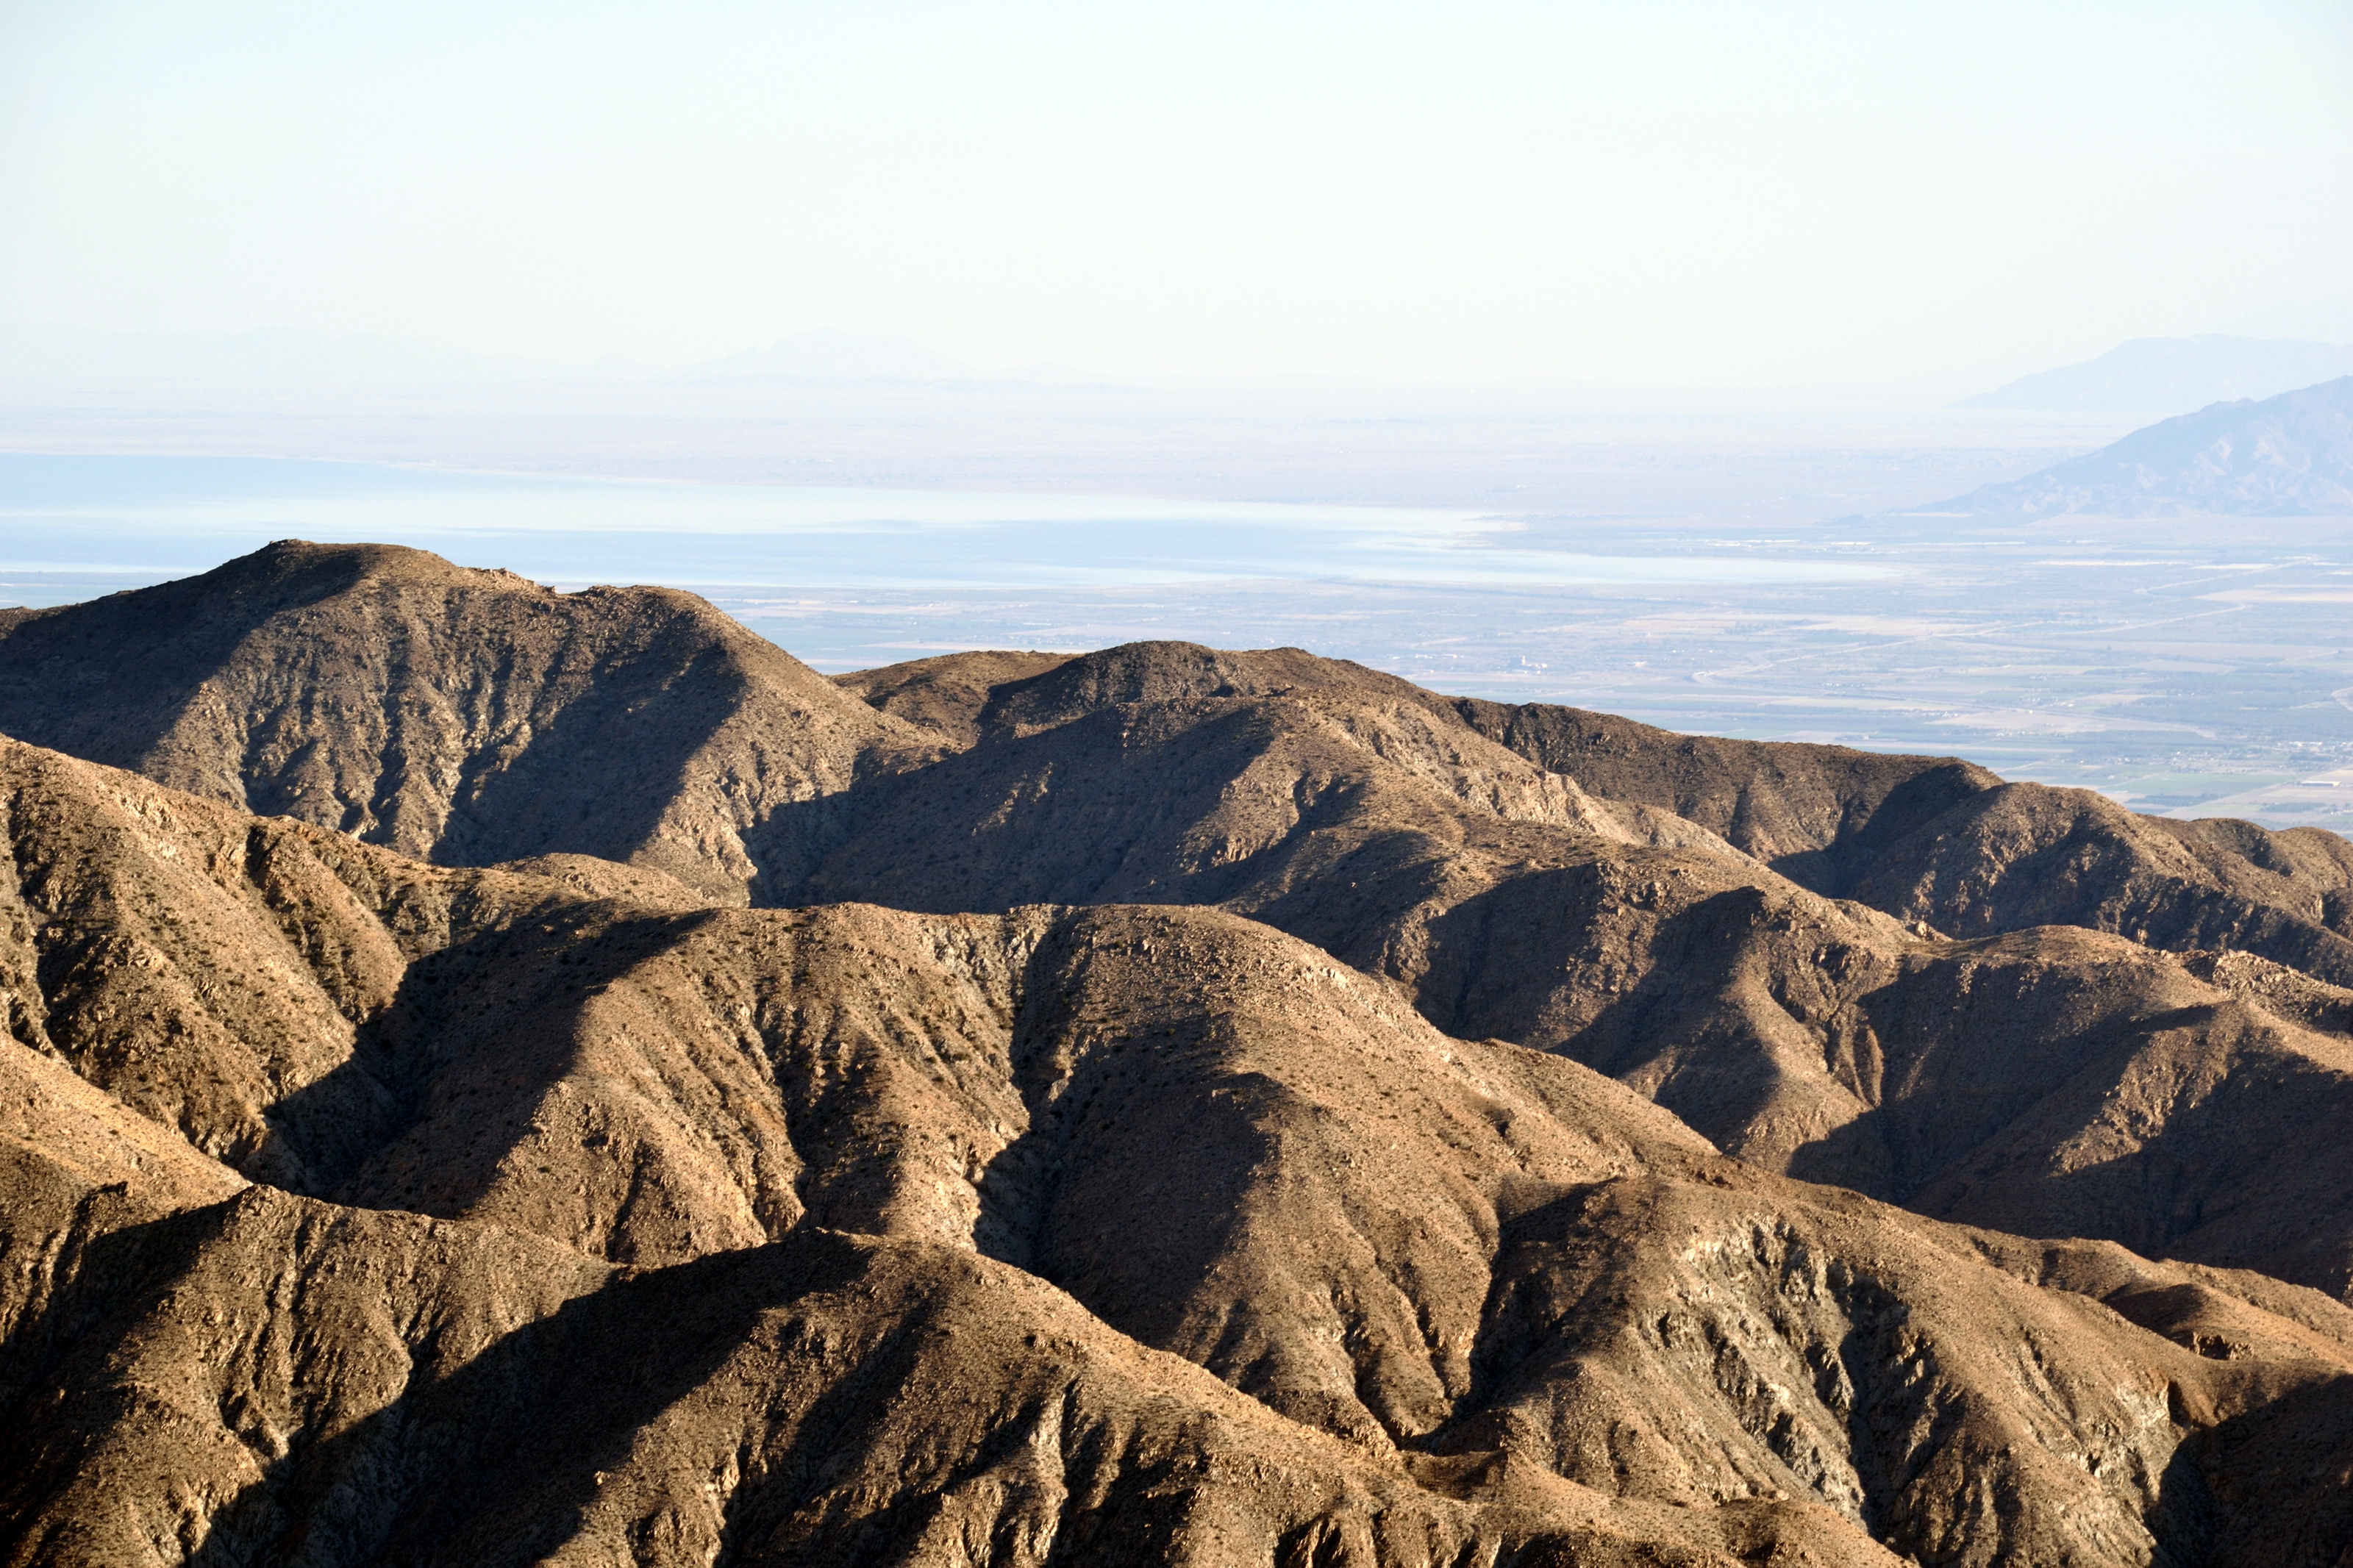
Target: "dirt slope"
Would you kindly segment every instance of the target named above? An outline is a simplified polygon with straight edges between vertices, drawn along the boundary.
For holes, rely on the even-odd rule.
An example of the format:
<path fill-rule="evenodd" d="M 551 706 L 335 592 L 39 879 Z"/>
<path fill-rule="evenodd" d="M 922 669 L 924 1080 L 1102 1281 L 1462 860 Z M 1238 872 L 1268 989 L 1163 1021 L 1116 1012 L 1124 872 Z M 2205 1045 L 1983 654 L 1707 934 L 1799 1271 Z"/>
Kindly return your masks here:
<path fill-rule="evenodd" d="M 2319 828 L 2268 829 L 2222 817 L 2182 822 L 2135 815 L 2091 792 L 2013 784 L 1974 796 L 1892 845 L 1852 886 L 1852 896 L 1957 935 L 1977 935 L 2052 923 L 2121 933 L 2147 945 L 2180 951 L 2230 948 L 2257 953 L 2336 985 L 2353 985 L 2353 843 Z"/>
<path fill-rule="evenodd" d="M 1628 847 L 1596 835 L 1484 815 L 1453 838 L 1398 826 L 1443 818 L 1461 791 L 1367 768 L 1358 713 L 1316 761 L 1355 779 L 1331 790 L 1356 817 L 1300 835 L 1277 871 L 1220 889 L 1240 909 L 1404 982 L 1422 1013 L 1457 1034 L 1502 1037 L 1571 1056 L 1641 1089 L 1746 1160 L 1962 1218 L 2050 1234 L 2103 1235 L 2168 1255 L 2254 1267 L 2341 1292 L 2353 1283 L 2353 1212 L 2327 1168 L 2303 1169 L 2276 1134 L 2283 1115 L 2319 1130 L 2349 1103 L 2342 1047 L 2261 1007 L 2253 1013 L 2141 949 L 2026 937 L 2010 959 L 1920 945 L 1870 912 L 1817 900 L 1736 857 Z M 255 823 L 29 747 L 11 748 L 12 832 L 27 894 L 54 934 L 34 959 L 56 977 L 27 1016 L 137 1020 L 76 1060 L 96 1080 L 257 1175 L 299 1189 L 459 1215 L 547 1202 L 505 1145 L 376 1148 L 365 1129 L 417 1123 L 424 1072 L 401 1053 L 491 1042 L 472 1072 L 531 1049 L 569 1056 L 583 970 L 609 968 L 627 945 L 545 885 L 491 870 L 428 873 L 291 822 Z M 621 1069 L 594 1180 L 562 1161 L 568 1226 L 608 1227 L 617 1258 L 673 1256 L 679 1234 L 757 1240 L 804 1201 L 767 1129 L 713 1143 L 703 1109 L 650 1097 Z M 572 889 L 673 910 L 694 907 L 675 885 L 583 859 L 544 864 Z M 1001 851 L 1001 864 L 1051 871 L 1050 845 L 1092 847 L 1050 816 Z M 1152 897 L 1155 889 L 1086 881 L 1016 886 L 1016 898 Z M 921 904 L 925 879 L 959 890 L 937 868 L 892 857 L 906 879 L 857 889 Z M 219 952 L 259 941 L 266 966 L 248 986 L 223 990 Z M 494 1011 L 479 986 L 433 987 L 445 967 L 497 974 L 496 994 L 528 1001 Z M 1955 1085 L 2000 1086 L 1994 1110 L 1954 1119 Z M 1295 768 L 1303 724 L 1253 731 L 1293 747 L 1277 760 Z M 480 1103 L 449 1088 L 451 1112 L 480 1130 Z M 534 989 L 533 954 L 575 953 Z M 215 1037 L 258 1045 L 229 1066 L 213 1052 Z M 2236 1064 L 2250 1068 L 2230 1095 L 2200 1090 Z M 633 1173 L 644 1145 L 670 1152 L 658 1174 Z M 1577 805 L 1572 795 L 1530 794 L 1534 815 Z M 465 957 L 410 971 L 410 960 L 454 944 Z M 2179 1112 L 2148 1099 L 2187 1074 Z M 181 833 L 170 855 L 142 852 L 160 828 Z M 266 945 L 290 925 L 306 935 L 294 954 Z M 668 923 L 637 926 L 657 948 L 672 940 Z M 601 994 L 582 1005 L 601 1019 L 619 1005 Z M 116 857 L 91 860 L 102 827 Z"/>
<path fill-rule="evenodd" d="M 813 876 L 807 893 L 944 910 L 1113 899 L 1213 903 L 1272 924 L 1405 985 L 1419 1011 L 1451 1035 L 1496 1037 L 1572 1057 L 1639 1089 L 1745 1160 L 1978 1223 L 2117 1239 L 2151 1251 L 2274 1271 L 2338 1293 L 2353 1289 L 2353 1208 L 2334 1162 L 2309 1163 L 2280 1133 L 2291 1122 L 2326 1147 L 2353 1109 L 2341 1022 L 2326 1003 L 2230 994 L 2187 965 L 2274 961 L 2320 996 L 2330 967 L 2341 839 L 2138 818 L 2083 793 L 2004 785 L 1960 764 L 1810 748 L 1690 741 L 1558 710 L 1485 710 L 1495 733 L 1642 799 L 1634 806 L 1528 773 L 1401 681 L 1292 650 L 1234 655 L 1182 645 L 1136 645 L 997 683 L 949 682 L 939 659 L 914 671 L 924 690 L 961 689 L 960 756 L 847 797 L 848 841 Z M 1872 894 L 1902 920 L 1794 885 L 1759 858 Z M 1940 941 L 1940 923 L 2008 934 L 1989 947 Z M 1667 806 L 1692 811 L 1757 852 L 1747 856 Z M 901 678 L 881 670 L 861 683 L 887 701 Z M 2148 950 L 2170 940 L 2189 964 Z"/>
<path fill-rule="evenodd" d="M 965 1251 L 822 1231 L 651 1272 L 614 1272 L 532 1237 L 401 1215 L 347 1210 L 261 1190 L 163 1220 L 115 1208 L 72 1236 L 33 1316 L 51 1358 L 24 1392 L 45 1418 L 6 1427 L 5 1560 L 73 1564 L 316 1563 L 955 1563 L 1303 1561 L 1417 1563 L 1495 1558 L 1564 1564 L 1646 1562 L 1873 1564 L 1894 1561 L 1820 1506 L 1784 1503 L 1670 1512 L 1535 1477 L 1434 1489 L 1271 1414 L 1191 1365 L 1115 1335 L 1048 1285 Z"/>
<path fill-rule="evenodd" d="M 1 1408 L 13 1562 L 702 1560 L 1445 1562 L 1878 1561 L 1871 1537 L 1925 1561 L 2189 1562 L 2279 1523 L 2330 1528 L 2295 1489 L 2352 1468 L 2353 1316 L 2323 1297 L 2247 1277 L 1967 1232 L 1727 1160 L 1641 1095 L 1557 1056 L 1440 1036 L 1399 988 L 1259 922 L 1209 909 L 1108 907 L 932 915 L 860 907 L 767 911 L 633 901 L 513 872 L 438 869 L 290 823 L 255 823 L 121 773 L 13 747 L 11 927 L 29 942 L 11 1018 L 43 1019 L 10 1137 Z M 188 1138 L 155 1121 L 110 1165 L 89 1152 L 138 1115 L 63 1068 L 143 1063 L 168 1046 L 177 1078 L 240 1087 L 156 1104 Z M 272 1081 L 282 1024 L 240 1028 L 248 996 L 307 984 L 355 1014 Z M 122 935 L 145 989 L 88 1004 L 56 898 Z M 196 1143 L 281 1178 L 246 1188 Z"/>
<path fill-rule="evenodd" d="M 114 765 L 263 815 L 287 815 L 444 864 L 478 865 L 564 851 L 666 871 L 712 900 L 742 902 L 758 877 L 796 870 L 823 833 L 806 812 L 780 831 L 778 814 L 845 789 L 863 769 L 896 767 L 927 753 L 920 733 L 871 710 L 691 595 L 648 587 L 557 594 L 503 572 L 466 570 L 421 551 L 285 541 L 197 577 L 58 609 L 0 612 L 0 733 Z"/>
<path fill-rule="evenodd" d="M 0 1557 L 15 1562 L 1862 1563 L 2336 1563 L 2353 1531 L 2353 853 L 2331 835 L 2158 821 L 1950 762 L 1678 738 L 1591 713 L 1451 700 L 1342 660 L 1149 643 L 1088 655 L 963 655 L 826 681 L 682 594 L 557 594 L 408 552 L 280 545 L 191 583 L 1 621 L 0 1148 Z"/>
<path fill-rule="evenodd" d="M 1551 771 L 1576 778 L 1594 795 L 1666 809 L 1708 828 L 1793 881 L 1817 891 L 1838 894 L 1885 847 L 1967 798 L 2001 783 L 1986 770 L 1955 759 L 1894 756 L 1829 746 L 1679 735 L 1611 715 L 1546 704 L 1506 705 L 1473 699 L 1452 699 L 1448 705 L 1471 727 Z"/>
<path fill-rule="evenodd" d="M 995 688 L 1050 670 L 1070 656 L 1032 652 L 975 652 L 921 660 L 834 678 L 838 685 L 876 709 L 931 731 L 959 750 L 969 746 L 979 738 L 978 714 Z"/>
<path fill-rule="evenodd" d="M 839 846 L 798 881 L 780 870 L 754 887 L 761 900 L 856 899 L 941 912 L 1126 900 L 1222 905 L 1405 984 L 1417 1009 L 1450 1034 L 1496 1037 L 1570 1056 L 1641 1089 L 1742 1159 L 1974 1222 L 2108 1237 L 2168 1255 L 2270 1269 L 2336 1292 L 2353 1289 L 2353 1207 L 2328 1167 L 2300 1171 L 2277 1137 L 2283 1116 L 2333 1129 L 2348 1097 L 2337 1014 L 2144 974 L 2123 952 L 2021 931 L 2001 963 L 1919 943 L 1936 926 L 1992 933 L 2055 920 L 2190 950 L 2192 963 L 2271 961 L 2325 993 L 2343 947 L 2343 841 L 2222 824 L 2158 824 L 2078 793 L 1997 785 L 1943 765 L 1817 749 L 1687 742 L 1551 709 L 1488 712 L 1504 738 L 1651 798 L 1630 805 L 1594 794 L 1462 723 L 1461 709 L 1389 677 L 1292 650 L 1243 654 L 1155 643 L 1086 656 L 957 656 L 860 678 L 874 701 L 921 704 L 957 755 L 771 814 L 765 833 Z M 268 1062 L 238 1090 L 247 1120 L 206 1119 L 207 1135 L 349 1173 L 355 1154 L 323 1152 L 364 1121 L 395 1115 L 391 1069 L 343 1071 L 306 1095 L 343 1110 L 273 1135 L 258 1110 L 348 1055 L 379 1048 L 352 1031 L 352 997 L 380 994 L 389 971 L 353 937 L 341 1001 L 321 990 L 304 1019 L 280 1018 L 304 988 L 265 984 L 269 1016 L 249 1026 L 316 1060 Z M 697 895 L 656 869 L 557 855 L 526 862 L 578 891 L 683 908 Z M 149 1065 L 90 1069 L 150 1109 L 231 1090 L 174 1071 L 168 1029 Z M 1914 925 L 1811 894 L 1665 805 L 1697 811 L 1777 862 L 1838 876 Z M 1959 1085 L 2005 1086 L 1957 1136 L 1921 1137 Z M 67 1005 L 95 1007 L 146 970 L 103 952 Z M 731 1180 L 754 1208 L 695 1221 L 749 1237 L 765 1186 Z M 2019 1007 L 1962 1005 L 1986 976 L 2018 990 Z M 307 1191 L 343 1190 L 287 1167 L 279 1175 Z M 2059 1021 L 2026 996 L 2070 997 Z"/>
<path fill-rule="evenodd" d="M 0 863 L 0 989 L 14 1039 L 58 1057 L 127 1106 L 180 1132 L 192 1146 L 279 1184 L 301 1187 L 347 1158 L 354 1142 L 399 1111 L 353 1062 L 375 1047 L 365 1024 L 386 1009 L 415 957 L 577 902 L 577 895 L 554 881 L 491 870 L 440 870 L 289 819 L 260 819 L 127 774 L 0 739 L 0 831 L 9 853 Z M 296 1095 L 318 1110 L 299 1134 L 272 1113 Z"/>
<path fill-rule="evenodd" d="M 957 655 L 838 678 L 882 709 L 918 712 L 938 737 L 966 751 L 954 773 L 1003 817 L 1026 806 L 1012 781 L 1073 765 L 1072 751 L 1134 776 L 1097 795 L 1166 787 L 1150 775 L 1172 756 L 1134 744 L 1139 723 L 1164 733 L 1276 701 L 1314 702 L 1324 710 L 1419 707 L 1431 715 L 1440 744 L 1469 755 L 1469 732 L 1577 784 L 1599 816 L 1619 822 L 1634 842 L 1664 842 L 1653 824 L 1680 823 L 1681 843 L 1705 847 L 1717 839 L 1811 891 L 1860 901 L 1956 935 L 1994 934 L 2045 924 L 2080 924 L 2179 952 L 2236 947 L 2344 984 L 2353 955 L 2353 846 L 2319 829 L 2276 832 L 2220 818 L 2187 824 L 2134 815 L 2091 792 L 2011 784 L 1956 759 L 1887 756 L 1832 747 L 1682 736 L 1583 710 L 1445 698 L 1363 667 L 1287 649 L 1229 653 L 1181 643 L 1149 643 L 1031 666 L 1050 656 Z M 1091 725 L 1062 749 L 1018 748 L 1050 731 Z M 1234 765 L 1206 754 L 1180 773 L 1202 777 Z M 893 780 L 875 790 L 886 814 L 908 791 Z M 976 836 L 1001 825 L 985 816 L 959 826 Z M 1208 808 L 1172 802 L 1155 810 L 1206 815 Z"/>

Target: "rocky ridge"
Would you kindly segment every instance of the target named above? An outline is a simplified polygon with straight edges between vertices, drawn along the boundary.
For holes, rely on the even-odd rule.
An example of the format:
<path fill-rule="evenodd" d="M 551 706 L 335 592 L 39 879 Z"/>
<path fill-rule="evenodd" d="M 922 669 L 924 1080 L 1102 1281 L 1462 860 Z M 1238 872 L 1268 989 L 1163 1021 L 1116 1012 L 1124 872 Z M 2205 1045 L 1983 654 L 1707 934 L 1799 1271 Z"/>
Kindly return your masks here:
<path fill-rule="evenodd" d="M 649 838 L 621 864 L 559 838 L 476 866 L 444 834 L 425 859 L 329 824 L 271 816 L 34 744 L 0 741 L 0 984 L 11 1040 L 0 1043 L 0 1556 L 16 1563 L 506 1562 L 2330 1563 L 2353 1534 L 2353 1223 L 2330 1150 L 2349 1096 L 2342 841 L 2147 819 L 1943 761 L 1690 740 L 1577 711 L 1474 705 L 1312 655 L 1143 645 L 1092 656 L 959 656 L 841 680 L 882 727 L 842 773 L 731 830 L 751 871 L 733 881 Z M 642 776 L 595 748 L 561 754 L 608 791 Z M 52 616 L 32 647 L 51 660 L 75 623 Z M 417 613 L 430 564 L 392 592 Z"/>
<path fill-rule="evenodd" d="M 0 733 L 114 765 L 263 816 L 288 815 L 438 863 L 470 865 L 569 852 L 656 868 L 721 901 L 744 901 L 747 883 L 802 863 L 823 841 L 821 818 L 793 810 L 844 790 L 864 771 L 892 769 L 933 753 L 922 734 L 863 704 L 691 595 L 648 587 L 559 594 L 501 571 L 470 571 L 417 551 L 285 541 L 197 577 L 56 610 L 0 612 Z"/>
<path fill-rule="evenodd" d="M 1269 922 L 1405 986 L 1424 1016 L 1452 1035 L 1497 1037 L 1576 1058 L 1643 1090 L 1741 1159 L 1975 1223 L 2120 1240 L 2149 1251 L 2274 1271 L 2339 1294 L 2353 1287 L 2353 1220 L 2332 1165 L 2297 1173 L 2301 1145 L 2281 1143 L 2283 1126 L 2332 1129 L 2353 1102 L 2343 1039 L 2324 1003 L 2353 956 L 2353 851 L 2332 834 L 2138 817 L 2090 793 L 2010 784 L 1957 762 L 1675 736 L 1600 715 L 1446 700 L 1333 660 L 1147 646 L 1080 658 L 997 686 L 940 730 L 975 737 L 958 757 L 860 790 L 844 801 L 845 840 L 806 883 L 807 895 L 944 910 L 1116 899 L 1213 904 Z M 2307 997 L 2211 983 L 2219 955 L 2295 977 Z M 871 700 L 889 700 L 892 675 L 854 677 Z M 946 660 L 916 667 L 937 691 Z"/>

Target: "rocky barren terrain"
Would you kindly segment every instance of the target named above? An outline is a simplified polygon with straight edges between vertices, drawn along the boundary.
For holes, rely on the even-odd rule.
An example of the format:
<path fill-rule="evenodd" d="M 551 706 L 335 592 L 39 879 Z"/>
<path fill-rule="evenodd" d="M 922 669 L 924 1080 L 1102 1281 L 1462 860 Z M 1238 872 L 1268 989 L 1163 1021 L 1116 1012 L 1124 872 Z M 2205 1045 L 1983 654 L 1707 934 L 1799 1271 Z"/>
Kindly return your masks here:
<path fill-rule="evenodd" d="M 565 595 L 407 551 L 285 543 L 183 583 L 0 621 L 0 1562 L 32 1564 L 692 1563 L 1715 1564 L 2353 1563 L 2353 847 L 2327 832 L 2158 820 L 1950 761 L 1683 737 L 1588 711 L 1461 700 L 1308 653 L 1141 644 L 1088 655 L 965 654 L 827 680 L 684 594 L 639 588 Z"/>

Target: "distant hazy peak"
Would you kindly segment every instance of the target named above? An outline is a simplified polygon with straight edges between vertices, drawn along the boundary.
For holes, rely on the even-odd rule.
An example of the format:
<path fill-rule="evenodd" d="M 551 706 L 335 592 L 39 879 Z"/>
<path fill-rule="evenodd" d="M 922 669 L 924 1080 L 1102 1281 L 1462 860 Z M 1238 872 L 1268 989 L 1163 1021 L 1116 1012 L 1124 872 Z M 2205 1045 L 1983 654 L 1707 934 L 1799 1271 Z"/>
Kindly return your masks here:
<path fill-rule="evenodd" d="M 2091 361 L 2039 373 L 1962 402 L 1958 406 L 2023 410 L 2186 413 L 2220 401 L 2268 397 L 2353 372 L 2353 345 L 2209 334 L 2189 337 L 2133 339 Z"/>
<path fill-rule="evenodd" d="M 769 345 L 691 366 L 684 374 L 718 377 L 774 376 L 814 379 L 897 379 L 918 380 L 970 379 L 977 374 L 973 368 L 902 337 L 862 335 L 830 330 L 813 330 L 787 336 Z"/>
<path fill-rule="evenodd" d="M 369 333 L 331 333 L 299 328 L 259 328 L 238 331 L 140 332 L 0 322 L 0 379 L 114 383 L 187 383 L 209 384 L 332 386 L 517 381 L 546 376 L 560 368 L 517 357 L 481 353 L 422 341 Z"/>
<path fill-rule="evenodd" d="M 2223 402 L 2145 427 L 2097 451 L 2010 482 L 1991 485 L 1921 510 L 1934 513 L 2037 516 L 2073 513 L 2112 516 L 2183 515 L 2295 516 L 2353 515 L 2353 374 L 2262 400 Z"/>

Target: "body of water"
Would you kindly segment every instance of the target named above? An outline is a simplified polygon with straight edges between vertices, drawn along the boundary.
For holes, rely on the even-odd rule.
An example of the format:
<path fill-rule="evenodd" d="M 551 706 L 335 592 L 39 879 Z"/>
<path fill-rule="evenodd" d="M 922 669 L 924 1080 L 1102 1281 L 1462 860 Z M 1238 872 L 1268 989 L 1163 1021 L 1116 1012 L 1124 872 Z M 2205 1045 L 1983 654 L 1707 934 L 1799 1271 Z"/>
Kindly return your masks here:
<path fill-rule="evenodd" d="M 2353 520 L 1892 519 L 1803 523 L 1783 514 L 1589 519 L 1437 509 L 881 488 L 726 485 L 484 474 L 374 464 L 245 458 L 0 455 L 0 604 L 61 604 L 208 569 L 278 538 L 403 543 L 561 587 L 651 582 L 691 589 L 820 670 L 835 672 L 974 647 L 1071 650 L 1173 637 L 1238 648 L 1291 644 L 1386 669 L 1441 691 L 1601 709 L 1679 730 L 1968 756 L 2010 777 L 2096 786 L 2142 809 L 2353 827 L 2353 642 L 2346 636 Z"/>
<path fill-rule="evenodd" d="M 1883 564 L 1722 549 L 1657 553 L 1514 548 L 1509 521 L 1462 510 L 887 489 L 726 486 L 464 473 L 302 460 L 0 454 L 0 595 L 22 603 L 70 602 L 94 583 L 150 582 L 201 571 L 280 538 L 397 543 L 433 551 L 468 566 L 501 566 L 550 584 L 646 583 L 712 587 L 1093 587 L 1281 579 L 1444 584 L 1858 583 L 1888 574 Z"/>

